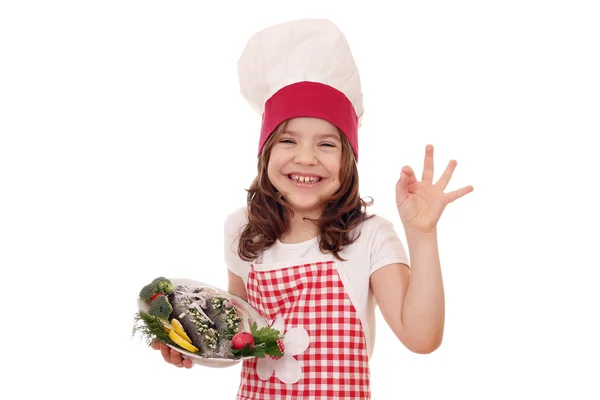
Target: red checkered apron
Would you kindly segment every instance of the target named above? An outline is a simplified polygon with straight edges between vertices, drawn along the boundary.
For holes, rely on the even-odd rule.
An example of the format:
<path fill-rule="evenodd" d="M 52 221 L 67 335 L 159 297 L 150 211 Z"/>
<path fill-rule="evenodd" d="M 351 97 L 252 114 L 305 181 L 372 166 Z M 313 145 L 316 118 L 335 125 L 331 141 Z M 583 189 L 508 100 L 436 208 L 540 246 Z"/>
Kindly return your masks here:
<path fill-rule="evenodd" d="M 257 359 L 245 360 L 242 365 L 241 382 L 238 393 L 238 400 L 305 399 L 361 399 L 370 399 L 370 384 L 367 346 L 362 324 L 344 286 L 337 268 L 337 260 L 286 266 L 251 265 L 247 285 L 248 302 L 271 324 L 277 316 L 284 317 L 286 331 L 295 327 L 303 327 L 308 333 L 311 341 L 308 349 L 295 357 L 302 365 L 302 378 L 295 384 L 284 384 L 273 374 L 268 380 L 262 381 L 256 373 Z"/>

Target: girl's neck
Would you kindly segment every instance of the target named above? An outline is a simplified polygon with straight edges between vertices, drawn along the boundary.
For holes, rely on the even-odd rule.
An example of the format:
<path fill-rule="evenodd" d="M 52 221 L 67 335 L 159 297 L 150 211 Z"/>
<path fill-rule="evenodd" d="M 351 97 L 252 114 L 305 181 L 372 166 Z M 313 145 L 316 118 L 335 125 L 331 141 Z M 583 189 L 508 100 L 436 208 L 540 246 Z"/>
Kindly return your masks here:
<path fill-rule="evenodd" d="M 294 216 L 290 221 L 290 225 L 287 231 L 283 233 L 280 239 L 281 242 L 290 244 L 303 242 L 312 239 L 318 235 L 318 226 L 312 222 L 303 220 L 304 217 L 315 218 L 315 216 L 303 214 L 296 212 Z"/>

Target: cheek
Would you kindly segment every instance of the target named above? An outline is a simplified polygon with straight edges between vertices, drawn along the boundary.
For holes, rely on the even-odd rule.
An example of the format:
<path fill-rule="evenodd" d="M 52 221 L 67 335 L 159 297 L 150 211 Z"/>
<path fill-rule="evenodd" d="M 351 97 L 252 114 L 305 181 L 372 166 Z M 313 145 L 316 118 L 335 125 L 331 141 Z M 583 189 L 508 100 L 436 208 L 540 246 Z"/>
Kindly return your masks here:
<path fill-rule="evenodd" d="M 270 163 L 267 168 L 267 176 L 270 182 L 273 184 L 276 177 L 276 176 L 273 163 Z"/>
<path fill-rule="evenodd" d="M 340 175 L 341 169 L 340 160 L 338 159 L 333 159 L 329 161 L 327 165 L 327 169 L 333 179 L 334 178 L 338 183 L 340 180 Z"/>
<path fill-rule="evenodd" d="M 335 178 L 335 182 L 337 185 L 341 185 L 340 171 L 338 168 L 336 171 Z"/>
<path fill-rule="evenodd" d="M 270 160 L 268 166 L 268 171 L 272 171 L 272 173 L 280 173 L 290 160 L 289 155 L 283 152 L 278 149 L 274 149 L 271 154 Z"/>
<path fill-rule="evenodd" d="M 281 170 L 283 166 L 281 162 L 275 158 L 269 162 L 269 163 L 267 167 L 267 175 L 272 184 L 274 184 L 279 180 L 281 179 Z"/>

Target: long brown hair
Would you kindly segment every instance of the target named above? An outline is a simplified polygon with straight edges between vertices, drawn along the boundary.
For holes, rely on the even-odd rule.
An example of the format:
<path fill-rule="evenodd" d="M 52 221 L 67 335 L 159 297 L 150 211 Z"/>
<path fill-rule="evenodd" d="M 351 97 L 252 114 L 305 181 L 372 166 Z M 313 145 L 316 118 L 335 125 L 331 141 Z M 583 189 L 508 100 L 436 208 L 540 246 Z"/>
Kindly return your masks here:
<path fill-rule="evenodd" d="M 267 172 L 267 168 L 272 148 L 278 140 L 288 121 L 278 126 L 265 144 L 258 160 L 257 175 L 247 192 L 247 209 L 248 221 L 241 235 L 238 246 L 238 254 L 242 260 L 251 261 L 275 243 L 287 229 L 289 222 L 293 215 L 293 211 L 269 180 Z M 304 218 L 311 221 L 319 227 L 319 249 L 325 253 L 332 253 L 337 259 L 341 260 L 339 253 L 345 247 L 353 243 L 359 236 L 351 237 L 351 232 L 362 222 L 372 217 L 367 215 L 366 208 L 372 204 L 372 200 L 368 202 L 362 199 L 359 194 L 359 177 L 353 151 L 349 142 L 344 135 L 340 133 L 342 144 L 342 158 L 339 172 L 341 183 L 340 189 L 330 198 L 326 199 L 324 211 L 318 219 Z"/>

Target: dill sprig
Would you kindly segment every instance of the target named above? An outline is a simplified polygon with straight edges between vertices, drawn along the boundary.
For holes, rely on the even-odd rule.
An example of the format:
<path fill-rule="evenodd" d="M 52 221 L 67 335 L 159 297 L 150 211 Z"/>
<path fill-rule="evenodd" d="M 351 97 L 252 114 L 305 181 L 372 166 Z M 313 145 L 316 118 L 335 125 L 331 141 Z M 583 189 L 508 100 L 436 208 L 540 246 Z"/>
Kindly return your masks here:
<path fill-rule="evenodd" d="M 149 347 L 154 340 L 158 340 L 167 344 L 179 347 L 169 338 L 168 334 L 165 330 L 165 326 L 162 320 L 158 317 L 152 316 L 145 312 L 140 311 L 134 315 L 134 325 L 132 331 L 132 337 L 139 333 L 145 340 Z"/>

